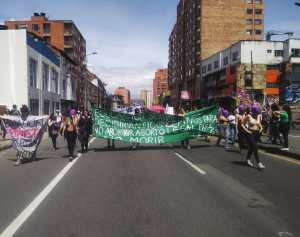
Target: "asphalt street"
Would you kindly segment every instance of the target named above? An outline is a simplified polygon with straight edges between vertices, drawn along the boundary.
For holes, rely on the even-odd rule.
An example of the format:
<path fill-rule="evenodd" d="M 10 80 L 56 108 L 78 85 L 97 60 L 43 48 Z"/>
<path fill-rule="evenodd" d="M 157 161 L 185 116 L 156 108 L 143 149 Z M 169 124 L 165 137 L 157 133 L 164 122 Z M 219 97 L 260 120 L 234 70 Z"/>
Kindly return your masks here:
<path fill-rule="evenodd" d="M 192 150 L 183 150 L 178 147 L 162 146 L 144 146 L 137 150 L 131 150 L 128 144 L 118 143 L 115 151 L 106 151 L 104 140 L 95 140 L 90 147 L 90 151 L 79 158 L 71 165 L 65 157 L 66 151 L 64 140 L 59 141 L 60 148 L 57 152 L 50 148 L 49 140 L 45 140 L 41 145 L 38 155 L 38 161 L 28 163 L 14 168 L 15 151 L 9 150 L 0 153 L 0 237 L 16 236 L 25 237 L 61 237 L 76 236 L 80 237 L 99 236 L 104 237 L 108 236 L 133 237 L 137 236 L 208 237 L 219 236 L 223 237 L 244 236 L 300 236 L 299 220 L 300 216 L 300 161 L 293 162 L 270 155 L 260 155 L 267 169 L 262 171 L 244 166 L 244 156 L 236 152 L 225 152 L 222 147 L 215 147 L 213 143 L 195 142 Z M 61 178 L 50 189 L 45 188 L 58 174 Z M 23 221 L 15 220 L 23 212 Z M 36 197 L 41 193 L 45 194 L 42 200 Z"/>

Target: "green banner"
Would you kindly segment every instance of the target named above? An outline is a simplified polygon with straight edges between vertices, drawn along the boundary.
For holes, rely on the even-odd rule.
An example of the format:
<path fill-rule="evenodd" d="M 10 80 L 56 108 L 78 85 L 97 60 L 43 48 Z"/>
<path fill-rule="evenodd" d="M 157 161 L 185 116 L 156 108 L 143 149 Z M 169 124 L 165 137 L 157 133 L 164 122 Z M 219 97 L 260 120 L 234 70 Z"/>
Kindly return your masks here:
<path fill-rule="evenodd" d="M 113 139 L 132 143 L 135 142 L 143 144 L 156 144 L 171 143 L 193 138 L 200 136 L 216 134 L 217 127 L 216 125 L 217 121 L 216 116 L 218 108 L 215 106 L 199 110 L 188 113 L 183 117 L 169 115 L 150 112 L 149 111 L 135 116 L 110 111 L 94 107 L 93 112 L 95 124 L 95 133 L 97 138 L 102 138 Z"/>

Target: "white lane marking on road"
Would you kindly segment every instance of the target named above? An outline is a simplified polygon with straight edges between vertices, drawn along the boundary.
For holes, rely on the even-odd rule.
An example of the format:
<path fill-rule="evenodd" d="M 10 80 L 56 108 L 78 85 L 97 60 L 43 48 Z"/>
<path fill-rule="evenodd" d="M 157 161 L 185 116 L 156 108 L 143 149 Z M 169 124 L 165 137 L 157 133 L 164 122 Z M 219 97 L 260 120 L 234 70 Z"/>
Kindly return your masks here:
<path fill-rule="evenodd" d="M 300 136 L 293 135 L 289 135 L 289 137 L 296 138 L 300 138 Z"/>
<path fill-rule="evenodd" d="M 42 202 L 62 179 L 72 167 L 80 158 L 83 155 L 79 152 L 76 157 L 73 161 L 68 163 L 59 173 L 42 191 L 29 205 L 25 208 L 13 222 L 1 233 L 0 237 L 12 237 L 17 231 L 31 215 L 38 207 Z M 96 139 L 94 138 L 93 137 L 89 143 L 90 144 Z"/>
<path fill-rule="evenodd" d="M 204 175 L 208 174 L 203 170 L 199 168 L 199 167 L 195 165 L 191 162 L 186 159 L 181 155 L 179 153 L 175 153 L 175 155 L 186 163 L 198 172 L 203 175 Z"/>

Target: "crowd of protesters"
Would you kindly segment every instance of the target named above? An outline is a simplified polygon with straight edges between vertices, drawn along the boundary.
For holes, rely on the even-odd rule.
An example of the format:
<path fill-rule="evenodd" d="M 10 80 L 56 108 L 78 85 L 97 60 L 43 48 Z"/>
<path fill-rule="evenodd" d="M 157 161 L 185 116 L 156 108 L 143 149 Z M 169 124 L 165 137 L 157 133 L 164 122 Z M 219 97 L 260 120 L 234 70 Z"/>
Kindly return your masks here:
<path fill-rule="evenodd" d="M 273 104 L 268 108 L 262 106 L 258 103 L 255 103 L 251 106 L 247 106 L 241 105 L 237 108 L 231 110 L 220 107 L 217 117 L 219 134 L 220 134 L 217 143 L 218 146 L 223 138 L 225 150 L 231 150 L 237 140 L 241 154 L 243 148 L 248 150 L 246 158 L 247 165 L 253 167 L 254 165 L 251 159 L 253 155 L 259 169 L 264 169 L 265 165 L 261 161 L 258 152 L 258 142 L 261 142 L 261 137 L 264 132 L 269 138 L 268 143 L 276 144 L 280 143 L 282 146 L 282 151 L 289 151 L 289 143 L 288 139 L 291 121 L 291 111 L 288 105 L 280 106 Z"/>
<path fill-rule="evenodd" d="M 56 115 L 52 114 L 50 115 L 48 123 L 48 127 L 49 137 L 51 138 L 53 147 L 56 151 L 58 149 L 57 145 L 56 140 L 59 135 L 63 136 L 67 143 L 69 161 L 72 161 L 75 157 L 74 153 L 76 144 L 78 139 L 81 145 L 81 152 L 83 153 L 88 152 L 89 139 L 92 133 L 93 124 L 92 117 L 90 112 L 86 110 L 82 111 L 77 111 L 77 113 L 75 109 L 71 109 L 65 114 L 61 116 L 58 112 Z"/>

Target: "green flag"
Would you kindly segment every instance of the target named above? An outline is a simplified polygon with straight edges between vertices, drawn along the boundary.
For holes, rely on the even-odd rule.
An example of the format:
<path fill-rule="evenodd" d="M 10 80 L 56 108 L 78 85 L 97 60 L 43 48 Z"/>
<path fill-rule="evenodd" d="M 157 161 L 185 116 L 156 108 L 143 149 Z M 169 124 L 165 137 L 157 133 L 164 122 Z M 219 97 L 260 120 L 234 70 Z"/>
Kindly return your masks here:
<path fill-rule="evenodd" d="M 149 111 L 134 116 L 110 111 L 104 109 L 96 108 L 93 109 L 93 114 L 95 122 L 95 133 L 97 138 L 102 138 L 113 139 L 128 142 L 135 142 L 143 144 L 159 144 L 176 142 L 199 136 L 216 134 L 217 130 L 216 125 L 217 121 L 216 116 L 218 110 L 217 106 L 216 106 L 194 111 L 186 114 L 185 117 L 174 116 L 170 115 L 155 113 Z"/>

